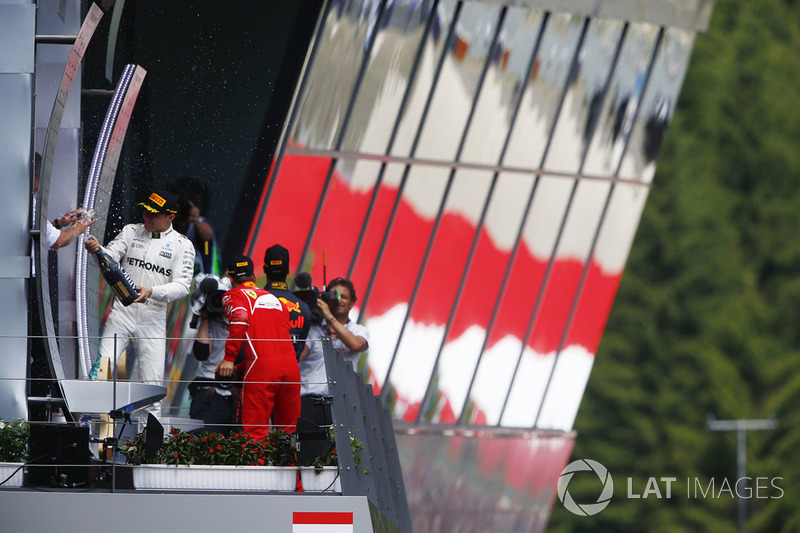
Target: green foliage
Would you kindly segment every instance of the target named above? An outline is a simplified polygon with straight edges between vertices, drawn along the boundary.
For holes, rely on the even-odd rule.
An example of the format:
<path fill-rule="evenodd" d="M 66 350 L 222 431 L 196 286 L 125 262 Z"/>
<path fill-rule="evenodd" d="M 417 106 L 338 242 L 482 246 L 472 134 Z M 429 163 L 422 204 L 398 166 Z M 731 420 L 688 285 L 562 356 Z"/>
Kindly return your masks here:
<path fill-rule="evenodd" d="M 335 440 L 333 428 L 329 428 L 329 445 L 327 450 L 321 455 L 313 459 L 309 464 L 300 466 L 314 466 L 317 475 L 321 474 L 324 466 L 338 466 L 338 456 L 335 444 Z M 351 429 L 349 433 L 350 439 L 350 446 L 355 466 L 360 468 L 361 464 L 361 456 L 364 450 L 363 443 L 355 437 L 354 431 Z M 364 469 L 364 475 L 370 474 L 369 469 Z"/>
<path fill-rule="evenodd" d="M 173 427 L 154 457 L 145 459 L 145 433 L 140 433 L 132 440 L 128 440 L 118 447 L 131 464 L 212 465 L 284 466 L 297 464 L 297 458 L 289 443 L 289 436 L 284 430 L 274 429 L 263 439 L 253 439 L 246 433 L 238 433 L 231 435 L 208 432 L 197 434 L 185 432 Z M 338 466 L 338 458 L 331 428 L 330 433 L 330 445 L 326 452 L 314 459 L 310 464 L 300 466 L 314 466 L 317 473 L 322 473 L 322 466 Z M 350 435 L 350 446 L 356 467 L 361 466 L 361 455 L 365 448 L 351 430 Z M 370 474 L 365 468 L 364 473 Z"/>
<path fill-rule="evenodd" d="M 617 484 L 612 502 L 599 516 L 579 517 L 554 504 L 548 531 L 564 532 L 599 531 L 736 531 L 737 503 L 729 499 L 689 499 L 684 495 L 670 499 L 627 499 L 624 486 L 627 476 L 642 483 L 651 476 L 736 480 L 736 434 L 708 431 L 706 421 L 709 414 L 721 419 L 778 418 L 777 430 L 747 433 L 747 475 L 781 479 L 783 493 L 747 501 L 748 531 L 800 531 L 800 492 L 792 489 L 800 482 L 800 378 L 796 369 L 800 358 L 800 239 L 796 238 L 800 224 L 800 3 L 789 0 L 716 1 L 708 33 L 698 34 L 678 107 L 667 132 L 652 188 L 575 425 L 578 435 L 572 457 L 597 459 L 609 469 Z M 570 483 L 570 492 L 578 502 L 597 498 L 597 488 Z"/>
<path fill-rule="evenodd" d="M 28 423 L 20 419 L 9 421 L 4 421 L 0 420 L 0 461 L 5 462 L 23 462 L 28 460 L 28 447 L 30 431 L 30 427 Z"/>
<path fill-rule="evenodd" d="M 289 447 L 280 443 L 289 437 L 282 429 L 272 429 L 265 439 L 253 439 L 246 433 L 238 433 L 231 436 L 208 432 L 200 434 L 189 433 L 173 428 L 153 458 L 145 460 L 145 445 L 143 433 L 138 434 L 133 441 L 129 440 L 118 448 L 132 464 L 140 464 L 144 463 L 183 465 L 193 464 L 204 465 L 240 465 L 261 466 L 296 465 L 296 457 Z"/>

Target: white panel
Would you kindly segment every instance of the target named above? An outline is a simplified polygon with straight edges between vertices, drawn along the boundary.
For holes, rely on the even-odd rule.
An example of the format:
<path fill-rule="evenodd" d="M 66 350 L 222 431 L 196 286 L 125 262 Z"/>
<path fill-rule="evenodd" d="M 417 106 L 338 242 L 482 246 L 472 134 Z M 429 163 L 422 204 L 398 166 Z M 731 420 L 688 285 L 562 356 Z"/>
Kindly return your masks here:
<path fill-rule="evenodd" d="M 588 180 L 584 179 L 579 182 L 572 202 L 557 253 L 558 259 L 576 258 L 583 263 L 589 254 L 592 242 L 596 232 L 602 210 L 607 198 L 611 185 L 609 181 Z"/>
<path fill-rule="evenodd" d="M 516 173 L 501 173 L 495 187 L 492 203 L 487 213 L 485 227 L 494 244 L 501 250 L 510 252 L 514 246 L 517 233 L 532 188 L 535 180 L 534 176 Z"/>
<path fill-rule="evenodd" d="M 3 185 L 3 220 L 6 229 L 0 233 L 0 247 L 4 255 L 23 256 L 30 256 L 29 233 L 29 213 L 31 201 L 31 126 L 32 74 L 0 74 L 0 115 L 2 122 L 0 130 L 0 181 Z"/>
<path fill-rule="evenodd" d="M 491 184 L 491 175 L 487 171 L 462 168 L 456 171 L 454 184 L 448 197 L 446 209 L 447 213 L 460 215 L 467 219 L 474 228 L 478 225 Z"/>
<path fill-rule="evenodd" d="M 557 359 L 553 373 L 541 411 L 539 418 L 536 422 L 536 429 L 547 429 L 567 431 L 571 430 L 594 362 L 594 355 L 579 346 L 573 346 L 562 351 Z"/>
<path fill-rule="evenodd" d="M 520 340 L 512 336 L 507 336 L 485 351 L 481 359 L 480 370 L 475 376 L 475 380 L 471 394 L 471 398 L 486 415 L 488 425 L 494 425 L 500 423 L 500 417 L 518 360 L 522 345 Z"/>
<path fill-rule="evenodd" d="M 547 383 L 555 362 L 555 354 L 538 354 L 526 347 L 519 366 L 508 400 L 507 406 L 502 416 L 501 425 L 507 427 L 532 427 L 542 402 Z"/>
<path fill-rule="evenodd" d="M 615 187 L 594 253 L 595 260 L 606 272 L 619 273 L 623 271 L 639 222 L 649 191 L 649 187 L 618 183 Z"/>
<path fill-rule="evenodd" d="M 368 323 L 370 333 L 369 354 L 368 362 L 370 369 L 374 375 L 376 380 L 382 387 L 385 383 L 388 371 L 391 363 L 394 350 L 408 307 L 407 303 L 397 305 L 387 312 L 379 316 L 371 316 Z"/>
<path fill-rule="evenodd" d="M 2 36 L 2 46 L 0 46 L 0 74 L 9 73 L 31 73 L 34 69 L 34 48 L 35 22 L 35 6 L 31 3 L 25 4 L 0 4 L 0 36 Z"/>
<path fill-rule="evenodd" d="M 526 243 L 536 258 L 548 260 L 553 252 L 553 248 L 565 211 L 574 182 L 574 179 L 555 178 L 543 176 L 539 181 L 534 200 L 523 234 Z"/>
<path fill-rule="evenodd" d="M 433 219 L 438 214 L 442 198 L 444 194 L 450 172 L 449 168 L 435 167 L 420 165 L 415 165 L 410 171 L 403 194 L 404 198 L 419 216 L 426 219 Z"/>

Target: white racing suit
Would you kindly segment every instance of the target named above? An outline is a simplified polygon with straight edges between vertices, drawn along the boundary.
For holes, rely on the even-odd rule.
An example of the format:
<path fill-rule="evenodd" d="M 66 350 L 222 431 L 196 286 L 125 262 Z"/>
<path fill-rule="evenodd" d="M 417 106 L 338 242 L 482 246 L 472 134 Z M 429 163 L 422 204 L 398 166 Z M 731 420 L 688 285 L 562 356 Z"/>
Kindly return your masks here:
<path fill-rule="evenodd" d="M 133 345 L 136 356 L 136 364 L 126 372 L 129 380 L 163 385 L 166 350 L 166 312 L 168 303 L 186 297 L 190 290 L 193 274 L 195 250 L 191 241 L 171 227 L 161 234 L 145 231 L 143 223 L 127 225 L 104 249 L 122 265 L 137 286 L 152 287 L 152 294 L 146 303 L 134 303 L 126 307 L 116 300 L 106 321 L 100 346 L 100 356 L 90 372 L 90 379 L 97 379 L 100 362 L 104 356 L 110 358 L 111 369 L 115 369 L 118 357 L 129 344 Z M 161 401 L 145 409 L 160 417 Z"/>

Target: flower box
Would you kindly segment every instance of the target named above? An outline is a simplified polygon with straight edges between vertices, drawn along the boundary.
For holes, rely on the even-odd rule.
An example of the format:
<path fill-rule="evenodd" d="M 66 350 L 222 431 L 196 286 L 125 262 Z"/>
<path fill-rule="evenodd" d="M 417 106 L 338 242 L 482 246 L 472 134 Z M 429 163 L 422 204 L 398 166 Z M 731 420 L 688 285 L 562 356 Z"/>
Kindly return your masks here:
<path fill-rule="evenodd" d="M 19 462 L 2 462 L 0 465 L 0 483 L 4 482 L 0 487 L 1 488 L 17 488 L 23 486 L 23 471 L 22 467 L 23 463 Z M 8 481 L 4 481 L 11 476 L 12 476 Z"/>
<path fill-rule="evenodd" d="M 297 466 L 239 466 L 217 465 L 181 465 L 145 464 L 133 467 L 133 484 L 135 489 L 181 490 L 224 491 L 279 491 L 294 492 L 296 488 Z"/>
<path fill-rule="evenodd" d="M 323 466 L 321 472 L 317 473 L 314 466 L 299 466 L 302 486 L 304 492 L 313 492 L 340 493 L 342 492 L 338 466 Z"/>

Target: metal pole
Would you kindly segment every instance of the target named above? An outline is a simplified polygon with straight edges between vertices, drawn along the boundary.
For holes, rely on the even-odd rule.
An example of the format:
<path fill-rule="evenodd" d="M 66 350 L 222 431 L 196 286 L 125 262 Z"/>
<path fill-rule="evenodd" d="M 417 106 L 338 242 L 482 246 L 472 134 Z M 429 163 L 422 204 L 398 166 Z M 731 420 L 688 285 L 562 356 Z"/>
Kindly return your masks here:
<path fill-rule="evenodd" d="M 712 417 L 708 417 L 707 424 L 708 429 L 712 431 L 737 431 L 737 489 L 739 481 L 746 479 L 746 467 L 747 455 L 746 453 L 747 441 L 746 431 L 752 431 L 771 430 L 777 428 L 777 422 L 776 418 L 751 420 L 742 419 L 734 420 L 717 420 Z M 737 529 L 739 533 L 746 533 L 747 508 L 745 498 L 740 497 L 737 490 Z"/>
<path fill-rule="evenodd" d="M 746 477 L 746 458 L 747 436 L 746 430 L 740 426 L 737 430 L 737 484 Z M 745 499 L 737 495 L 737 515 L 738 529 L 739 533 L 745 533 L 746 528 L 747 510 L 745 503 Z M 748 483 L 745 479 L 744 484 Z"/>

